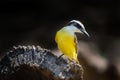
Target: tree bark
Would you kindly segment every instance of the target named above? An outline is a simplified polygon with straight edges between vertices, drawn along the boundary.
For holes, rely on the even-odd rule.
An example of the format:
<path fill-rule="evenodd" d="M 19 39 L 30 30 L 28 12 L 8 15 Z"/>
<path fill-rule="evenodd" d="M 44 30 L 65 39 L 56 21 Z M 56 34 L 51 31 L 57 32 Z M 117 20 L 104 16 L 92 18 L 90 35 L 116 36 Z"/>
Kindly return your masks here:
<path fill-rule="evenodd" d="M 58 58 L 57 55 L 53 54 L 50 50 L 44 49 L 39 46 L 16 46 L 18 47 L 13 47 L 13 49 L 6 53 L 3 57 L 0 62 L 0 80 L 83 80 L 83 70 L 80 64 L 76 63 L 72 61 L 68 62 L 68 59 L 64 59 L 63 57 Z"/>

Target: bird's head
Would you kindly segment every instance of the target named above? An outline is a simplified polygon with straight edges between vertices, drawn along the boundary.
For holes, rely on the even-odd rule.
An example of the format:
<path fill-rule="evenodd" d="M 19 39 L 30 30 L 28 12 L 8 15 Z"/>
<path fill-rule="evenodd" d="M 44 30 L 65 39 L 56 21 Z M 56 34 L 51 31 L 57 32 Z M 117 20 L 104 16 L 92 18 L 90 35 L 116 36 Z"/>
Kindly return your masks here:
<path fill-rule="evenodd" d="M 89 37 L 89 35 L 85 29 L 84 25 L 79 21 L 77 20 L 74 20 L 70 21 L 67 25 L 67 26 L 74 27 L 74 31 L 80 33 L 81 33 Z"/>

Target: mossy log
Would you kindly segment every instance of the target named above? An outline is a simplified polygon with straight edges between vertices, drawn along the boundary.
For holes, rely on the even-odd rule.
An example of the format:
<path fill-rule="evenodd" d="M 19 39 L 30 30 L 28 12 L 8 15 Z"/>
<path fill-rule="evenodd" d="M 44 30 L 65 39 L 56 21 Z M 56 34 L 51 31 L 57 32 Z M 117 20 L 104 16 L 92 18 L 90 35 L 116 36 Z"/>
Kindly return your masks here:
<path fill-rule="evenodd" d="M 60 59 L 49 50 L 41 48 L 40 46 L 16 46 L 18 47 L 13 47 L 13 49 L 5 54 L 1 60 L 0 63 L 0 80 L 83 80 L 83 70 L 80 64 L 75 63 L 71 61 L 71 62 L 68 63 L 63 57 L 60 57 Z"/>

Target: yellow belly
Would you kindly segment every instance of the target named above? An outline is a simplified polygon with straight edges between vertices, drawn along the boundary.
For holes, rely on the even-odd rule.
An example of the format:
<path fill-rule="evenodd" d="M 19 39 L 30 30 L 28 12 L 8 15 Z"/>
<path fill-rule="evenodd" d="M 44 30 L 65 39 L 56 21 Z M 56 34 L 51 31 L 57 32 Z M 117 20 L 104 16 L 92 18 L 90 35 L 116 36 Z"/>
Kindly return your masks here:
<path fill-rule="evenodd" d="M 68 32 L 64 31 L 61 31 L 57 32 L 55 40 L 56 40 L 59 50 L 71 60 L 75 60 L 77 63 L 77 54 L 76 51 L 77 53 L 76 48 L 76 44 L 74 40 L 75 36 L 72 35 Z"/>

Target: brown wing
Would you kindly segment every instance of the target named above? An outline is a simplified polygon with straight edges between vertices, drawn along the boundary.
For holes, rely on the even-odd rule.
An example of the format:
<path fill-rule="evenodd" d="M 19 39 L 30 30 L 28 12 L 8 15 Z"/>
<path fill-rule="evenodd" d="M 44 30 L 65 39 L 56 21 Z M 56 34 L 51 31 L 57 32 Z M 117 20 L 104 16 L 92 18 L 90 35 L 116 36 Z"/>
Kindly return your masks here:
<path fill-rule="evenodd" d="M 77 43 L 78 43 L 76 35 L 75 35 L 74 39 L 76 51 L 76 55 L 78 55 L 78 46 Z M 80 64 L 78 58 L 78 56 L 77 57 L 77 61 L 76 62 Z"/>
<path fill-rule="evenodd" d="M 78 43 L 77 40 L 76 34 L 74 38 L 74 39 L 76 51 L 76 55 L 78 51 L 77 48 L 78 48 L 77 44 Z"/>

